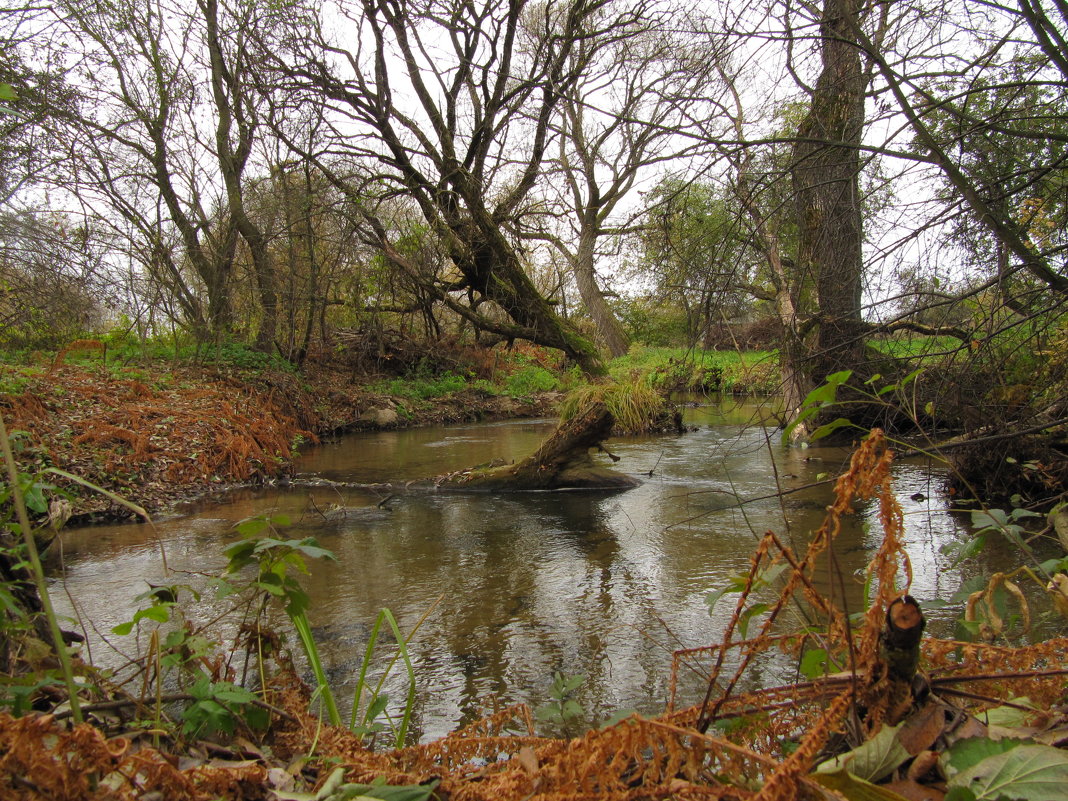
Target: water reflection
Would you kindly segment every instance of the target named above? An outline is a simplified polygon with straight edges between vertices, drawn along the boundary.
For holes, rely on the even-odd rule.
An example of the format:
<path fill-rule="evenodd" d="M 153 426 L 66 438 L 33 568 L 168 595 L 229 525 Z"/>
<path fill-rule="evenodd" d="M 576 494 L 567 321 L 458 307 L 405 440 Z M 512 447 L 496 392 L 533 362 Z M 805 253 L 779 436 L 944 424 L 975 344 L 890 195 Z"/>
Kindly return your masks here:
<path fill-rule="evenodd" d="M 665 703 L 672 649 L 710 644 L 719 640 L 734 603 L 724 600 L 709 615 L 705 595 L 748 567 L 749 554 L 763 532 L 772 528 L 799 549 L 821 521 L 830 493 L 826 486 L 738 507 L 737 499 L 772 495 L 777 487 L 793 489 L 841 471 L 849 453 L 834 448 L 781 449 L 776 431 L 758 425 L 768 411 L 756 404 L 688 409 L 687 422 L 698 429 L 685 435 L 626 439 L 611 443 L 620 469 L 642 477 L 643 485 L 625 493 L 397 494 L 385 516 L 329 520 L 322 513 L 332 504 L 374 508 L 384 497 L 350 484 L 405 481 L 455 470 L 495 458 L 517 459 L 532 451 L 552 425 L 548 420 L 355 435 L 309 450 L 298 465 L 299 474 L 291 487 L 235 493 L 225 504 L 209 504 L 192 515 L 159 523 L 155 533 L 143 526 L 97 527 L 65 535 L 65 587 L 81 615 L 103 632 L 132 615 L 144 583 L 180 580 L 203 586 L 205 579 L 183 573 L 164 574 L 158 545 L 163 542 L 170 570 L 212 575 L 223 569 L 223 546 L 234 538 L 232 523 L 254 514 L 285 513 L 295 521 L 292 536 L 315 535 L 339 560 L 313 566 L 311 618 L 340 699 L 350 694 L 375 615 L 388 605 L 406 632 L 433 606 L 411 649 L 420 684 L 416 729 L 421 738 L 437 737 L 496 703 L 546 703 L 553 670 L 588 677 L 578 697 L 594 723 L 621 707 L 656 713 Z M 936 550 L 958 527 L 939 492 L 940 476 L 920 461 L 895 467 L 896 492 L 906 514 L 908 547 L 916 574 L 912 592 L 920 598 L 946 597 L 961 580 Z M 875 508 L 861 508 L 847 522 L 835 549 L 843 578 L 832 577 L 822 564 L 815 578 L 826 591 L 843 589 L 850 609 L 861 608 L 861 574 L 880 538 Z M 221 607 L 208 593 L 189 615 L 207 621 Z M 214 632 L 223 640 L 233 637 L 233 622 L 222 621 Z M 94 658 L 113 659 L 94 635 Z M 403 698 L 405 688 L 398 675 L 390 697 Z"/>

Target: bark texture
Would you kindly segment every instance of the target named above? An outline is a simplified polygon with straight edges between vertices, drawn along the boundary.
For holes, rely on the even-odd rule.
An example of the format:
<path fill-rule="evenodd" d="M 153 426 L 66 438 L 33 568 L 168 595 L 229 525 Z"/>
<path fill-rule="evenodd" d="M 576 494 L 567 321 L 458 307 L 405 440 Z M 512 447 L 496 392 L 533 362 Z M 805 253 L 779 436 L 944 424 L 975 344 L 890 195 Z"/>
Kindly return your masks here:
<path fill-rule="evenodd" d="M 863 127 L 866 78 L 855 36 L 861 11 L 859 0 L 824 0 L 820 27 L 822 68 L 813 93 L 809 111 L 799 128 L 792 169 L 799 224 L 798 266 L 813 275 L 819 308 L 820 324 L 810 372 L 817 383 L 829 374 L 846 369 L 855 369 L 862 354 L 861 290 L 863 273 L 861 200 L 859 186 L 861 140 Z"/>

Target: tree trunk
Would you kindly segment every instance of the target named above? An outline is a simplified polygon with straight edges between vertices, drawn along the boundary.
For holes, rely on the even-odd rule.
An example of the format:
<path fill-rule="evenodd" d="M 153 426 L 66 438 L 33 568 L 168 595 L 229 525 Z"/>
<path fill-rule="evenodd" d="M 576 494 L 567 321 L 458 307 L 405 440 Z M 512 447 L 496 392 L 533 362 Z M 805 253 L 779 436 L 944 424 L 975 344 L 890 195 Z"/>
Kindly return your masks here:
<path fill-rule="evenodd" d="M 813 92 L 810 109 L 799 128 L 791 171 L 797 200 L 799 232 L 798 265 L 802 273 L 814 276 L 820 319 L 815 353 L 810 363 L 810 374 L 817 384 L 833 372 L 855 368 L 860 363 L 863 349 L 861 307 L 863 266 L 861 200 L 859 191 L 860 155 L 866 80 L 853 30 L 859 25 L 860 3 L 856 0 L 824 0 L 820 31 L 822 69 Z"/>
<path fill-rule="evenodd" d="M 540 293 L 520 263 L 518 253 L 487 213 L 482 220 L 460 222 L 452 226 L 451 256 L 470 288 L 497 304 L 514 322 L 530 330 L 533 343 L 560 350 L 576 362 L 588 377 L 601 377 L 608 373 L 595 345 L 555 312 L 551 305 Z"/>
<path fill-rule="evenodd" d="M 640 483 L 635 478 L 595 464 L 589 454 L 590 449 L 597 447 L 610 436 L 615 420 L 603 403 L 597 402 L 557 428 L 542 444 L 534 454 L 516 464 L 475 469 L 445 476 L 437 480 L 437 487 L 445 489 L 508 490 L 589 489 L 629 489 Z"/>
<path fill-rule="evenodd" d="M 775 303 L 782 329 L 779 347 L 779 363 L 785 416 L 787 420 L 795 419 L 801 410 L 803 402 L 811 388 L 811 384 L 806 376 L 803 368 L 806 352 L 799 330 L 797 309 L 792 292 L 792 283 L 786 271 L 777 241 L 772 240 L 769 233 L 767 258 L 775 280 Z M 795 440 L 807 435 L 807 427 L 803 423 L 794 427 L 791 433 Z"/>
<path fill-rule="evenodd" d="M 610 356 L 616 358 L 628 354 L 630 343 L 629 338 L 607 302 L 597 282 L 594 263 L 595 249 L 595 240 L 593 236 L 583 235 L 580 239 L 578 250 L 573 263 L 573 271 L 581 298 Z"/>

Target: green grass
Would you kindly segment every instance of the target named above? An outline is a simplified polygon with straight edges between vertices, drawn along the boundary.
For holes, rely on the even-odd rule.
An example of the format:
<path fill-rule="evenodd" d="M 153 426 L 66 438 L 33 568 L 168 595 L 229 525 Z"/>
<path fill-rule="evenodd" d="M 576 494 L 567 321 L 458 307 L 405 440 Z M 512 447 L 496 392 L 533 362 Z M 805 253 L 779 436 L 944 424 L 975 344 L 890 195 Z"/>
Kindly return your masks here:
<path fill-rule="evenodd" d="M 391 396 L 416 400 L 425 400 L 441 397 L 465 390 L 469 387 L 468 379 L 464 376 L 449 372 L 435 377 L 417 377 L 386 379 L 372 383 L 367 387 L 372 391 Z"/>
<path fill-rule="evenodd" d="M 775 353 L 771 351 L 716 351 L 635 345 L 627 355 L 613 360 L 609 365 L 609 375 L 617 381 L 644 374 L 652 385 L 665 391 L 722 392 L 741 394 L 769 394 L 777 391 L 779 379 Z"/>
<path fill-rule="evenodd" d="M 616 427 L 627 433 L 640 433 L 655 429 L 665 408 L 665 398 L 639 374 L 627 380 L 583 385 L 570 392 L 560 406 L 560 417 L 563 422 L 570 419 L 595 402 L 602 401 L 615 420 Z"/>
<path fill-rule="evenodd" d="M 906 336 L 886 338 L 875 338 L 868 341 L 869 346 L 887 356 L 897 359 L 915 359 L 930 358 L 939 359 L 946 353 L 957 350 L 966 345 L 955 338 L 946 336 L 933 337 L 911 334 Z"/>

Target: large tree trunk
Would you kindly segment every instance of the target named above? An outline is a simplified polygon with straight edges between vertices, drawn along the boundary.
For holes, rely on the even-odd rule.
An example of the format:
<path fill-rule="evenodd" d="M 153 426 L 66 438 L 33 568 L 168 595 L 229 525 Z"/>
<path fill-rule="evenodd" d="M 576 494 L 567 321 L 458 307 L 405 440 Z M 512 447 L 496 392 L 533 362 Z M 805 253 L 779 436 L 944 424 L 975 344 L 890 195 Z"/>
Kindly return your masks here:
<path fill-rule="evenodd" d="M 615 419 L 601 402 L 590 404 L 584 411 L 558 427 L 542 444 L 534 454 L 516 464 L 470 470 L 446 476 L 438 480 L 437 485 L 441 489 L 502 490 L 595 489 L 627 489 L 638 485 L 638 479 L 595 464 L 589 454 L 591 449 L 599 446 L 611 433 Z"/>
<path fill-rule="evenodd" d="M 810 109 L 800 126 L 791 170 L 797 200 L 799 230 L 798 265 L 803 274 L 809 272 L 814 276 L 820 320 L 815 353 L 810 363 L 810 375 L 817 384 L 834 371 L 857 368 L 863 350 L 861 300 L 863 267 L 861 199 L 859 194 L 860 150 L 864 116 L 865 77 L 854 33 L 859 24 L 860 0 L 824 0 L 820 29 L 822 69 L 811 99 Z"/>
<path fill-rule="evenodd" d="M 513 321 L 530 332 L 530 340 L 537 344 L 560 350 L 576 362 L 588 377 L 606 376 L 607 371 L 596 346 L 559 315 L 537 289 L 521 264 L 515 248 L 487 213 L 477 220 L 466 220 L 453 225 L 451 255 L 454 262 L 463 274 L 468 287 L 500 306 Z"/>

